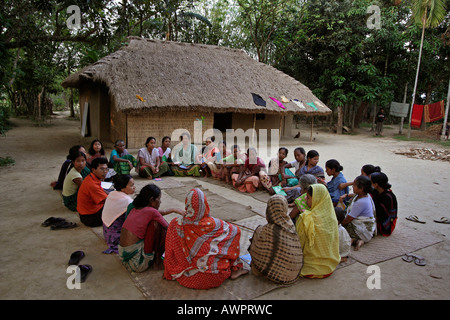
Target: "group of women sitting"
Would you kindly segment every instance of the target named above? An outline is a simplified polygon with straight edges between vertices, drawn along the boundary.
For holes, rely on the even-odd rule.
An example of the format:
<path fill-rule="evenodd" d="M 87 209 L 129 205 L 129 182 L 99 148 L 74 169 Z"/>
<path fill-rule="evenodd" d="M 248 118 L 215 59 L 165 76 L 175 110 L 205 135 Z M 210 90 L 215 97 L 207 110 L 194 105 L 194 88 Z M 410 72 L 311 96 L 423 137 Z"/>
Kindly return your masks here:
<path fill-rule="evenodd" d="M 332 274 L 342 259 L 348 255 L 350 244 L 357 250 L 377 233 L 387 236 L 394 231 L 397 218 L 397 201 L 386 176 L 379 168 L 372 165 L 362 166 L 361 175 L 348 183 L 342 173 L 343 168 L 336 159 L 327 160 L 324 171 L 319 165 L 319 153 L 313 149 L 307 153 L 300 147 L 294 150 L 294 161 L 287 163 L 288 148 L 280 148 L 276 157 L 269 161 L 268 171 L 254 148 L 249 148 L 244 155 L 237 144 L 228 152 L 224 141 L 215 147 L 213 137 L 207 139 L 205 148 L 200 154 L 191 143 L 189 134 L 181 136 L 182 146 L 172 152 L 169 137 L 164 137 L 161 147 L 157 148 L 155 138 L 149 137 L 139 151 L 136 159 L 125 150 L 123 141 L 117 141 L 110 158 L 110 165 L 117 174 L 113 176 L 114 190 L 109 192 L 104 203 L 102 215 L 104 238 L 109 247 L 103 253 L 117 253 L 127 269 L 134 272 L 142 272 L 151 268 L 164 268 L 164 278 L 177 281 L 182 285 L 190 288 L 205 289 L 219 286 L 226 278 L 234 279 L 247 273 L 240 258 L 240 227 L 209 215 L 210 210 L 205 194 L 198 188 L 191 190 L 186 197 L 184 210 L 176 208 L 161 210 L 161 191 L 154 183 L 144 186 L 135 198 L 130 198 L 135 192 L 134 181 L 129 171 L 134 168 L 140 177 L 152 179 L 167 175 L 184 176 L 188 175 L 199 176 L 203 174 L 229 183 L 242 192 L 255 192 L 258 188 L 265 189 L 272 195 L 267 203 L 266 216 L 267 224 L 256 229 L 248 249 L 251 256 L 251 269 L 254 274 L 261 275 L 277 283 L 288 284 L 295 282 L 299 277 L 323 278 Z M 76 211 L 76 190 L 89 172 L 89 162 L 98 157 L 106 157 L 100 140 L 94 140 L 87 154 L 82 146 L 72 147 L 59 175 L 66 175 L 62 185 L 64 204 L 71 210 Z M 175 212 L 180 215 L 169 223 L 163 217 Z M 325 181 L 325 173 L 332 178 L 329 182 Z M 60 182 L 54 182 L 54 189 L 58 188 Z M 349 186 L 353 186 L 353 193 L 349 193 Z"/>

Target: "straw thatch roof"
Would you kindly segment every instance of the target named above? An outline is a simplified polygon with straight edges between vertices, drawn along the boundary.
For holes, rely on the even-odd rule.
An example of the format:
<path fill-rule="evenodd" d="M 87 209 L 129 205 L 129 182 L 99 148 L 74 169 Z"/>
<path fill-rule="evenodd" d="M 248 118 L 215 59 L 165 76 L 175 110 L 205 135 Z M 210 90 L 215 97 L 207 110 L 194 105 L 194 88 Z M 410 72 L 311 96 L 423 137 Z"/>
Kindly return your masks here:
<path fill-rule="evenodd" d="M 331 112 L 319 99 L 312 94 L 311 90 L 293 78 L 270 66 L 256 61 L 240 50 L 216 46 L 144 39 L 130 36 L 128 45 L 69 76 L 62 83 L 62 87 L 78 87 L 85 80 L 106 84 L 118 110 L 128 112 L 145 109 L 184 110 L 201 110 L 205 112 L 231 112 L 254 113 L 325 115 Z M 291 99 L 301 100 L 305 106 L 304 110 L 292 102 L 283 103 L 286 109 L 282 109 L 269 96 L 281 101 L 281 96 Z M 266 102 L 266 107 L 256 105 L 251 93 L 259 94 Z M 313 101 L 318 110 L 306 104 Z"/>

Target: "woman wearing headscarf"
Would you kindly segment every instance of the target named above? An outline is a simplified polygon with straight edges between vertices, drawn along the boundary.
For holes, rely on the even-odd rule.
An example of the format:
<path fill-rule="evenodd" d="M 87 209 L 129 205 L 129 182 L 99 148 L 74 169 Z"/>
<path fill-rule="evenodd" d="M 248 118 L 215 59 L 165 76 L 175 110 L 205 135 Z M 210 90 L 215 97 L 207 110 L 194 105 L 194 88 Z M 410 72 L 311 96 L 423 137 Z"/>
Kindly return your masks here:
<path fill-rule="evenodd" d="M 309 210 L 305 210 L 298 218 L 296 224 L 296 229 L 302 246 L 303 254 L 303 264 L 301 276 L 312 278 L 324 278 L 330 276 L 334 271 L 340 261 L 339 248 L 339 236 L 338 225 L 336 216 L 329 192 L 325 186 L 321 184 L 313 184 L 308 188 L 307 199 Z"/>
<path fill-rule="evenodd" d="M 303 262 L 303 257 L 301 245 L 294 225 L 287 213 L 288 209 L 288 203 L 283 195 L 272 195 L 267 204 L 266 217 L 268 224 L 258 227 L 255 231 L 249 248 L 249 252 L 252 258 L 251 263 L 252 272 L 257 275 L 261 275 L 272 281 L 281 284 L 292 284 L 299 278 Z"/>
<path fill-rule="evenodd" d="M 173 219 L 168 227 L 165 245 L 164 278 L 170 280 L 176 280 L 183 286 L 196 289 L 207 289 L 220 286 L 226 278 L 234 279 L 249 271 L 243 269 L 243 264 L 239 261 L 241 231 L 238 227 L 217 218 L 211 217 L 208 203 L 205 195 L 200 189 L 194 188 L 188 194 L 185 201 L 186 214 L 182 217 Z"/>

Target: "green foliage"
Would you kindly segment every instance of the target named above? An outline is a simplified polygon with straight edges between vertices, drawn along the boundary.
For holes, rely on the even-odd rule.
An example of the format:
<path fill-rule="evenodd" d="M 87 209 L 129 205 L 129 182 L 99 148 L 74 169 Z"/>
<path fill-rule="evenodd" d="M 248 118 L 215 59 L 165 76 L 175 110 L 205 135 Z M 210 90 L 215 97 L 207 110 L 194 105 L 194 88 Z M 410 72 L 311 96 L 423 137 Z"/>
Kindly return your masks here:
<path fill-rule="evenodd" d="M 9 123 L 10 112 L 8 107 L 2 103 L 0 105 L 0 135 L 4 136 L 7 131 L 11 128 L 10 121 Z"/>
<path fill-rule="evenodd" d="M 226 46 L 245 50 L 249 55 L 292 76 L 307 86 L 332 109 L 344 107 L 346 126 L 353 117 L 356 125 L 361 121 L 372 122 L 368 115 L 373 105 L 388 107 L 391 101 L 403 101 L 405 84 L 409 84 L 407 96 L 411 96 L 420 43 L 421 26 L 412 22 L 418 15 L 412 15 L 413 4 L 435 4 L 432 9 L 428 5 L 427 13 L 442 19 L 441 12 L 448 0 L 389 1 L 385 0 L 211 0 L 130 0 L 125 1 L 103 0 L 66 0 L 60 1 L 5 0 L 0 3 L 0 95 L 6 98 L 11 111 L 16 114 L 43 118 L 51 113 L 53 106 L 63 108 L 61 97 L 63 90 L 60 84 L 67 76 L 126 45 L 128 36 L 133 36 Z M 450 76 L 449 14 L 439 25 L 430 23 L 423 45 L 422 62 L 417 92 L 417 102 L 445 100 Z M 71 30 L 66 27 L 67 6 L 77 4 L 82 12 L 82 23 L 79 30 Z M 378 5 L 381 10 L 381 29 L 370 29 L 367 25 L 369 5 Z M 76 92 L 66 92 L 66 97 L 77 99 Z M 41 108 L 36 108 L 40 97 Z"/>
<path fill-rule="evenodd" d="M 13 165 L 15 164 L 15 160 L 12 157 L 8 156 L 6 158 L 0 157 L 0 167 L 8 166 L 9 165 Z"/>

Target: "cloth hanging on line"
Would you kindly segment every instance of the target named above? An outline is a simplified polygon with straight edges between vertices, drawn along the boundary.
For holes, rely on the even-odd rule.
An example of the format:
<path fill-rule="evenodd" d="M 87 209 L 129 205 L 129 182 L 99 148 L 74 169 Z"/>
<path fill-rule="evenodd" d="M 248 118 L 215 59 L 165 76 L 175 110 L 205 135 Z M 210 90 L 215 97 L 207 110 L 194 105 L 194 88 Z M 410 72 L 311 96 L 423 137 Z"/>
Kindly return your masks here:
<path fill-rule="evenodd" d="M 281 98 L 281 102 L 286 103 L 290 102 L 289 101 L 289 99 L 288 99 L 284 96 L 279 97 Z"/>
<path fill-rule="evenodd" d="M 392 116 L 403 117 L 407 117 L 409 108 L 410 105 L 406 103 L 392 102 L 391 101 L 390 110 L 390 115 Z"/>
<path fill-rule="evenodd" d="M 283 109 L 286 109 L 282 103 L 276 99 L 272 97 L 268 97 L 271 99 L 276 102 L 279 107 Z"/>
<path fill-rule="evenodd" d="M 251 93 L 253 98 L 254 103 L 257 105 L 263 106 L 266 107 L 266 102 L 260 95 L 253 93 Z"/>
<path fill-rule="evenodd" d="M 428 123 L 429 122 L 434 122 L 444 118 L 444 100 L 431 104 L 428 104 L 424 106 L 424 121 Z"/>
<path fill-rule="evenodd" d="M 300 108 L 302 109 L 306 109 L 306 108 L 303 104 L 302 102 L 297 99 L 292 99 L 291 101 L 295 104 Z"/>
<path fill-rule="evenodd" d="M 308 102 L 307 104 L 312 107 L 315 111 L 318 111 L 318 109 L 314 103 L 315 102 Z"/>
<path fill-rule="evenodd" d="M 411 118 L 411 127 L 420 128 L 422 120 L 423 115 L 424 105 L 422 105 L 414 104 L 413 106 Z"/>

